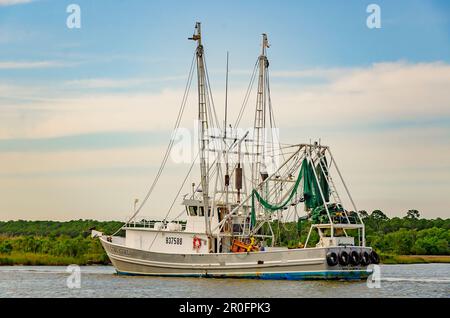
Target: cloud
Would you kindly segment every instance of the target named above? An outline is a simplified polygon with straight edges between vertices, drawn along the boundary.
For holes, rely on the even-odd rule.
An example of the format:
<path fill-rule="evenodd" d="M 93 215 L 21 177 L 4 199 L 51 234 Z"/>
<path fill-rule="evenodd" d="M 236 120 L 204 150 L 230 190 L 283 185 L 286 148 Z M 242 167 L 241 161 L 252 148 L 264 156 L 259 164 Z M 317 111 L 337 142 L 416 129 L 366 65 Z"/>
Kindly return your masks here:
<path fill-rule="evenodd" d="M 324 83 L 312 84 L 305 87 L 295 81 L 278 83 L 276 77 L 272 82 L 272 101 L 278 126 L 282 127 L 305 127 L 326 130 L 336 127 L 340 130 L 352 128 L 359 129 L 363 126 L 383 124 L 421 119 L 450 118 L 450 65 L 443 63 L 427 63 L 411 64 L 403 62 L 396 63 L 381 63 L 365 68 L 330 70 L 310 70 L 298 72 L 310 76 L 326 76 L 333 79 Z M 43 138 L 99 132 L 149 130 L 170 130 L 176 117 L 183 93 L 182 89 L 166 89 L 152 93 L 131 93 L 125 89 L 118 92 L 93 92 L 82 88 L 113 88 L 138 85 L 158 79 L 115 79 L 100 79 L 82 80 L 44 86 L 0 84 L 0 94 L 7 100 L 1 100 L 0 118 L 4 124 L 0 128 L 0 138 Z M 186 127 L 191 128 L 196 117 L 196 90 L 192 87 L 184 118 Z M 242 86 L 229 93 L 229 114 L 238 114 L 245 90 Z M 244 126 L 252 126 L 255 95 L 254 91 L 247 107 L 247 112 L 243 122 Z M 218 91 L 214 96 L 216 101 L 224 100 L 223 91 Z M 67 94 L 68 85 L 78 89 L 77 93 Z"/>
<path fill-rule="evenodd" d="M 56 61 L 0 61 L 0 69 L 8 70 L 9 69 L 34 69 L 45 68 L 64 67 L 69 66 L 69 64 Z"/>
<path fill-rule="evenodd" d="M 21 4 L 25 4 L 33 2 L 35 0 L 0 0 L 0 6 L 11 6 Z"/>
<path fill-rule="evenodd" d="M 104 88 L 124 88 L 137 87 L 154 83 L 172 81 L 185 79 L 187 75 L 182 75 L 178 76 L 171 76 L 155 78 L 143 78 L 123 79 L 101 78 L 96 78 L 73 80 L 65 82 L 66 85 L 71 87 L 75 89 L 81 89 L 85 88 L 89 89 Z"/>
<path fill-rule="evenodd" d="M 270 77 L 275 78 L 295 78 L 299 79 L 304 78 L 318 78 L 325 79 L 329 80 L 338 78 L 342 76 L 342 74 L 351 74 L 361 69 L 357 68 L 332 68 L 326 69 L 316 68 L 314 69 L 297 70 L 291 71 L 293 70 L 287 71 L 275 71 L 270 73 Z"/>
<path fill-rule="evenodd" d="M 450 65 L 442 63 L 429 63 L 411 64 L 400 62 L 398 63 L 380 63 L 364 69 L 351 70 L 344 72 L 329 83 L 308 86 L 306 89 L 296 88 L 292 85 L 283 84 L 284 87 L 272 87 L 272 99 L 275 105 L 277 116 L 286 124 L 300 124 L 304 117 L 304 124 L 314 117 L 315 123 L 332 124 L 355 122 L 359 121 L 372 122 L 377 120 L 408 119 L 416 118 L 450 116 L 450 89 Z"/>
<path fill-rule="evenodd" d="M 426 217 L 448 217 L 450 182 L 450 124 L 450 65 L 443 63 L 416 63 L 397 62 L 375 64 L 365 68 L 319 69 L 282 72 L 273 78 L 271 87 L 274 110 L 282 141 L 296 143 L 322 138 L 322 142 L 330 146 L 359 208 L 369 210 L 381 208 L 391 216 L 404 214 L 407 209 L 416 208 Z M 50 151 L 7 151 L 2 153 L 0 169 L 0 190 L 7 199 L 0 202 L 0 211 L 17 211 L 21 217 L 27 218 L 32 208 L 42 218 L 55 216 L 60 211 L 93 217 L 92 210 L 97 211 L 95 217 L 111 218 L 122 217 L 134 198 L 143 196 L 157 169 L 164 147 L 148 145 L 145 149 L 141 147 L 101 149 L 86 149 Z M 34 86 L 0 85 L 0 96 L 11 96 L 7 99 L 0 99 L 0 138 L 44 138 L 113 131 L 127 133 L 135 131 L 168 132 L 172 129 L 183 94 L 181 89 L 167 89 L 152 93 L 109 92 L 83 91 L 68 96 L 65 90 L 67 83 L 58 85 Z M 163 214 L 173 194 L 166 191 L 179 184 L 184 175 L 186 166 L 173 164 L 166 172 L 151 207 Z M 193 129 L 197 108 L 196 92 L 193 86 L 181 126 Z M 229 95 L 229 118 L 239 110 L 246 87 L 237 87 Z M 256 92 L 252 93 L 241 127 L 252 126 Z M 127 83 L 127 78 L 109 82 L 80 82 L 79 86 L 113 86 Z M 327 78 L 322 82 L 305 85 L 295 79 L 306 77 Z M 214 96 L 215 102 L 224 100 L 223 91 L 217 91 Z M 31 197 L 23 202 L 18 198 L 19 193 L 26 193 Z M 187 184 L 199 181 L 192 177 Z"/>
<path fill-rule="evenodd" d="M 1 106 L 0 121 L 4 124 L 0 125 L 0 138 L 44 138 L 87 133 L 95 132 L 116 131 L 163 130 L 171 129 L 175 120 L 181 99 L 181 92 L 166 90 L 157 94 L 103 94 L 70 98 L 58 98 L 50 101 L 28 102 L 19 105 L 11 102 L 6 102 Z M 195 117 L 192 112 L 186 119 L 190 128 Z M 188 122 L 188 118 L 193 119 Z"/>
<path fill-rule="evenodd" d="M 299 72 L 311 76 L 323 76 L 332 73 L 333 79 L 326 83 L 314 84 L 303 87 L 294 81 L 288 83 L 278 84 L 276 77 L 272 82 L 272 100 L 278 125 L 282 127 L 319 127 L 323 128 L 338 127 L 344 129 L 360 125 L 430 118 L 450 117 L 450 65 L 443 63 L 430 63 L 412 64 L 398 62 L 396 63 L 381 63 L 365 68 L 334 70 L 312 70 Z M 122 79 L 118 80 L 92 79 L 52 85 L 44 87 L 10 85 L 6 84 L 0 85 L 0 93 L 9 99 L 1 102 L 0 117 L 5 124 L 0 127 L 0 138 L 29 138 L 52 137 L 106 131 L 153 130 L 171 130 L 183 95 L 183 90 L 167 89 L 153 93 L 107 92 L 97 93 L 90 91 L 82 91 L 71 96 L 66 93 L 67 86 L 78 86 L 78 90 L 84 88 L 106 87 L 113 88 L 125 85 L 133 86 L 148 81 L 143 79 Z M 245 90 L 243 88 L 233 90 L 229 95 L 230 114 L 238 113 Z M 192 87 L 188 104 L 185 124 L 190 128 L 196 116 L 196 90 Z M 243 124 L 251 127 L 255 98 L 253 92 Z M 214 96 L 215 100 L 224 100 L 223 92 L 219 91 Z"/>
<path fill-rule="evenodd" d="M 142 198 L 155 175 L 166 147 L 146 147 L 144 148 L 95 150 L 83 151 L 68 151 L 53 153 L 9 153 L 1 155 L 0 176 L 0 191 L 2 195 L 0 202 L 0 220 L 17 219 L 62 219 L 85 218 L 125 220 L 130 214 L 134 198 Z M 153 204 L 146 206 L 141 216 L 153 214 L 152 210 L 157 210 L 163 215 L 167 210 L 173 198 L 187 171 L 187 165 L 173 164 L 169 163 L 158 186 L 151 198 Z M 178 206 L 174 210 L 178 215 L 180 207 Z M 193 181 L 198 180 L 194 173 Z"/>
<path fill-rule="evenodd" d="M 146 83 L 147 81 L 143 79 L 128 79 L 122 80 L 103 78 L 93 78 L 95 79 L 90 79 L 74 80 L 66 82 L 66 85 L 76 88 L 86 88 L 90 89 L 101 88 L 125 88 L 142 85 Z"/>
<path fill-rule="evenodd" d="M 54 175 L 62 174 L 74 172 L 90 172 L 104 168 L 143 166 L 151 167 L 158 165 L 162 156 L 165 146 L 159 146 L 153 147 L 149 146 L 144 148 L 140 147 L 133 148 L 105 149 L 92 149 L 88 151 L 78 150 L 51 152 L 44 153 L 37 151 L 24 153 L 18 152 L 2 153 L 2 160 L 3 164 L 0 167 L 0 176 L 5 177 L 11 176 L 26 177 L 32 177 Z M 32 165 L 28 164 L 33 161 Z"/>

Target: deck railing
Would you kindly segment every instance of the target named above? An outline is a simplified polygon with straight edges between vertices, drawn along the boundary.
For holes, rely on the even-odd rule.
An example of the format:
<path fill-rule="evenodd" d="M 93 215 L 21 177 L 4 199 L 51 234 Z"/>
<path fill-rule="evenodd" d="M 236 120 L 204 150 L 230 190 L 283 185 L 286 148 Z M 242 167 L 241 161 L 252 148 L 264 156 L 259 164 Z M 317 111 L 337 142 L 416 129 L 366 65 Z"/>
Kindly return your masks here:
<path fill-rule="evenodd" d="M 171 223 L 176 223 L 181 225 L 181 231 L 184 231 L 186 228 L 186 222 L 177 221 L 173 222 L 166 222 L 164 223 L 160 221 L 152 220 L 147 220 L 143 219 L 139 221 L 132 221 L 125 224 L 125 227 L 132 228 L 148 228 L 152 229 L 155 228 L 155 224 L 159 223 L 163 223 L 161 229 L 166 229 L 168 224 Z"/>

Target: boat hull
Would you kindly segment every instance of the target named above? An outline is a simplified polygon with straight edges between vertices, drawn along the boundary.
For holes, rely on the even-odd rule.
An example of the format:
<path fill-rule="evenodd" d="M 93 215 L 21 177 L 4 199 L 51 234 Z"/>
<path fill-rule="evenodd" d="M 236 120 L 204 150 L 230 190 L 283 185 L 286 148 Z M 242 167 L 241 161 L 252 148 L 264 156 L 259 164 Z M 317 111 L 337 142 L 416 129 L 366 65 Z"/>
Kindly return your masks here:
<path fill-rule="evenodd" d="M 372 272 L 365 266 L 338 265 L 332 266 L 327 265 L 326 254 L 331 251 L 338 253 L 343 250 L 349 251 L 354 250 L 370 252 L 370 248 L 354 247 L 338 247 L 293 249 L 262 252 L 234 253 L 186 254 L 175 254 L 151 252 L 127 247 L 127 246 L 107 241 L 105 237 L 100 237 L 101 242 L 118 274 L 127 275 L 190 277 L 239 278 L 276 279 L 301 280 L 315 280 L 319 279 L 332 280 L 357 280 L 366 279 Z"/>

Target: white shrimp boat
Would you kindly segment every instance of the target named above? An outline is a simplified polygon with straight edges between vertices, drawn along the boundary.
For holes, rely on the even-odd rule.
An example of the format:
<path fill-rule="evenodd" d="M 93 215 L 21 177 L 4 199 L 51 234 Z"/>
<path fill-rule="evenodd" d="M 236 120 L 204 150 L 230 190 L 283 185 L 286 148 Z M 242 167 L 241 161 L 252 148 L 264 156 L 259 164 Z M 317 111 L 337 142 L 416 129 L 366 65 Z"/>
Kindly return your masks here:
<path fill-rule="evenodd" d="M 268 63 L 266 52 L 269 46 L 267 36 L 263 33 L 261 53 L 257 60 L 251 82 L 257 77 L 258 85 L 253 130 L 240 133 L 238 129 L 227 125 L 227 102 L 225 102 L 225 123 L 221 129 L 210 130 L 214 125 L 219 126 L 211 96 L 201 32 L 201 25 L 197 22 L 192 40 L 197 42 L 195 57 L 188 81 L 189 85 L 196 65 L 197 75 L 199 135 L 199 154 L 192 164 L 198 159 L 200 168 L 200 181 L 198 185 L 192 184 L 192 193 L 184 196 L 182 203 L 181 221 L 167 216 L 161 221 L 138 220 L 137 215 L 147 200 L 160 174 L 155 180 L 150 191 L 139 207 L 121 229 L 125 236 L 107 235 L 100 232 L 93 232 L 93 236 L 98 236 L 118 274 L 136 275 L 219 277 L 238 277 L 272 279 L 364 279 L 370 274 L 369 264 L 379 262 L 379 257 L 370 247 L 366 247 L 364 224 L 338 168 L 329 147 L 317 142 L 287 145 L 277 142 L 266 126 L 267 121 L 274 128 L 273 111 L 270 97 Z M 299 236 L 293 249 L 279 243 L 285 224 L 299 224 L 308 223 L 309 231 L 302 241 Z M 337 188 L 338 182 L 345 191 L 345 199 L 350 202 L 351 212 L 346 209 Z M 236 123 L 239 123 L 251 92 L 251 83 Z M 270 166 L 276 156 L 283 159 L 280 164 Z M 167 155 L 161 166 L 161 172 L 167 160 Z M 337 174 L 336 182 L 332 177 L 333 173 Z M 170 153 L 173 142 L 167 147 Z"/>

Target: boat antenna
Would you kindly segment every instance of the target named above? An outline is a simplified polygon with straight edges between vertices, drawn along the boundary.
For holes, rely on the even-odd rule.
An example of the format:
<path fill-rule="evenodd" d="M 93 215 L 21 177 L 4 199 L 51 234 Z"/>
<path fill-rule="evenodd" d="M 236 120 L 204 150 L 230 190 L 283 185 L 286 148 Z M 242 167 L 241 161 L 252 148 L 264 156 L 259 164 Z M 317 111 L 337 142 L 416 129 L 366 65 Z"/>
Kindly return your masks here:
<path fill-rule="evenodd" d="M 229 53 L 227 50 L 227 54 L 226 71 L 226 78 L 225 97 L 225 105 L 224 124 L 224 138 L 228 137 L 227 136 L 227 115 L 228 97 L 228 82 L 229 64 Z"/>
<path fill-rule="evenodd" d="M 228 83 L 229 61 L 229 53 L 227 50 L 226 69 L 226 76 L 225 99 L 224 130 L 224 142 L 226 146 L 227 130 L 227 117 L 228 95 Z M 229 171 L 228 152 L 226 152 L 225 155 L 225 164 L 226 168 L 225 177 L 224 183 L 226 188 L 225 195 L 225 205 L 228 210 L 229 206 L 229 194 L 230 176 Z M 230 134 L 232 134 L 231 130 L 230 129 Z"/>

